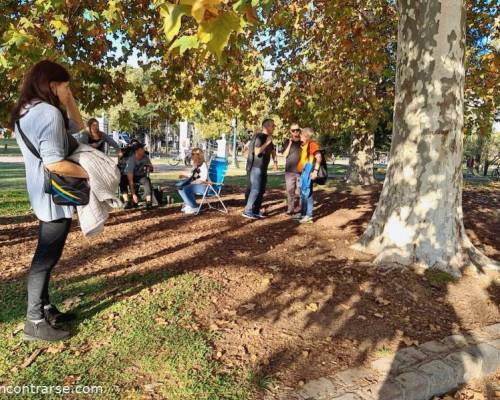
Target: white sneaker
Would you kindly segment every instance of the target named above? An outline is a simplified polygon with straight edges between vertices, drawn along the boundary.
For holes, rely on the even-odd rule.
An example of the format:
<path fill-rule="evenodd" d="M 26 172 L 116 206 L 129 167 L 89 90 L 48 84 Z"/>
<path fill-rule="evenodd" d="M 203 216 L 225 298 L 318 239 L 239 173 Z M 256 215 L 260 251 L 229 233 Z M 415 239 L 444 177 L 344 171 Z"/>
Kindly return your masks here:
<path fill-rule="evenodd" d="M 185 214 L 189 215 L 193 215 L 198 213 L 198 209 L 189 207 L 186 207 L 186 209 L 184 211 Z"/>

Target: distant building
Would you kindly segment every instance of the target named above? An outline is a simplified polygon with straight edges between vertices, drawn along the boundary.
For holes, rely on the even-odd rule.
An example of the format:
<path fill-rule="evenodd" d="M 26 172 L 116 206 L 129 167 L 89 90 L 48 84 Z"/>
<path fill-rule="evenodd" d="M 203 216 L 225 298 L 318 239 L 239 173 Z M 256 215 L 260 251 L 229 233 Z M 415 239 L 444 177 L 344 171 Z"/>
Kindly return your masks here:
<path fill-rule="evenodd" d="M 99 123 L 99 127 L 101 131 L 105 133 L 107 136 L 109 133 L 109 123 L 108 118 L 104 115 L 100 117 L 95 118 L 97 119 Z"/>

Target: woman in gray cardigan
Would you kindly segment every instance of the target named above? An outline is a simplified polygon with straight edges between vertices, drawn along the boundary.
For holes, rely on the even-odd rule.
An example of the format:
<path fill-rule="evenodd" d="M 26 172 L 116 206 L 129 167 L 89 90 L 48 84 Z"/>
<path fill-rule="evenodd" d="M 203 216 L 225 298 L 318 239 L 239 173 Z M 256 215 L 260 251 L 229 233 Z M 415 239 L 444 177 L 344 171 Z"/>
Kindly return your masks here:
<path fill-rule="evenodd" d="M 40 340 L 53 341 L 67 339 L 70 335 L 69 331 L 60 328 L 60 324 L 72 319 L 75 315 L 62 313 L 49 300 L 49 284 L 51 273 L 61 257 L 71 225 L 74 207 L 55 205 L 50 194 L 44 192 L 44 169 L 63 176 L 79 178 L 88 178 L 86 171 L 77 164 L 66 159 L 79 145 L 70 133 L 83 129 L 84 125 L 74 98 L 69 87 L 70 76 L 66 70 L 59 64 L 46 60 L 36 64 L 25 77 L 18 102 L 12 112 L 10 123 L 12 127 L 16 126 L 16 140 L 22 152 L 25 163 L 27 188 L 31 206 L 39 221 L 38 242 L 29 272 L 27 284 L 28 296 L 27 318 L 24 329 L 24 340 Z M 41 159 L 37 158 L 28 148 L 18 130 L 21 129 L 26 137 L 40 155 Z"/>

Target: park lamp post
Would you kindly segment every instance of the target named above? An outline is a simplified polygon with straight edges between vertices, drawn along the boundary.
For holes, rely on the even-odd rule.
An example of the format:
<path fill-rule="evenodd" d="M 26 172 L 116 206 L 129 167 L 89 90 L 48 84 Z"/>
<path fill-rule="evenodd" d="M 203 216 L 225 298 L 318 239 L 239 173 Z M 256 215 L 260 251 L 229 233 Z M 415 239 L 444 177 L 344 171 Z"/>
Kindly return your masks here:
<path fill-rule="evenodd" d="M 231 122 L 231 126 L 233 131 L 233 150 L 234 164 L 235 168 L 239 168 L 237 154 L 237 118 L 233 118 Z"/>

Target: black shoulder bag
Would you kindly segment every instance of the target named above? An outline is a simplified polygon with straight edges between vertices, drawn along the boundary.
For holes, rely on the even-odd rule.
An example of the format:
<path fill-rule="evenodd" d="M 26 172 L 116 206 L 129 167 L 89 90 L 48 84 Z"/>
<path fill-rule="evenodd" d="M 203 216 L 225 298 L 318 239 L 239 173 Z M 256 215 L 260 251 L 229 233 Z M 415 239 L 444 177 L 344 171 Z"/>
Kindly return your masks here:
<path fill-rule="evenodd" d="M 81 206 L 89 204 L 90 192 L 90 187 L 87 179 L 62 176 L 55 173 L 51 172 L 44 166 L 44 189 L 45 193 L 51 194 L 54 203 L 61 206 Z M 19 120 L 17 120 L 16 125 L 23 141 L 32 154 L 40 160 L 43 161 L 39 153 L 23 132 L 20 126 Z"/>

